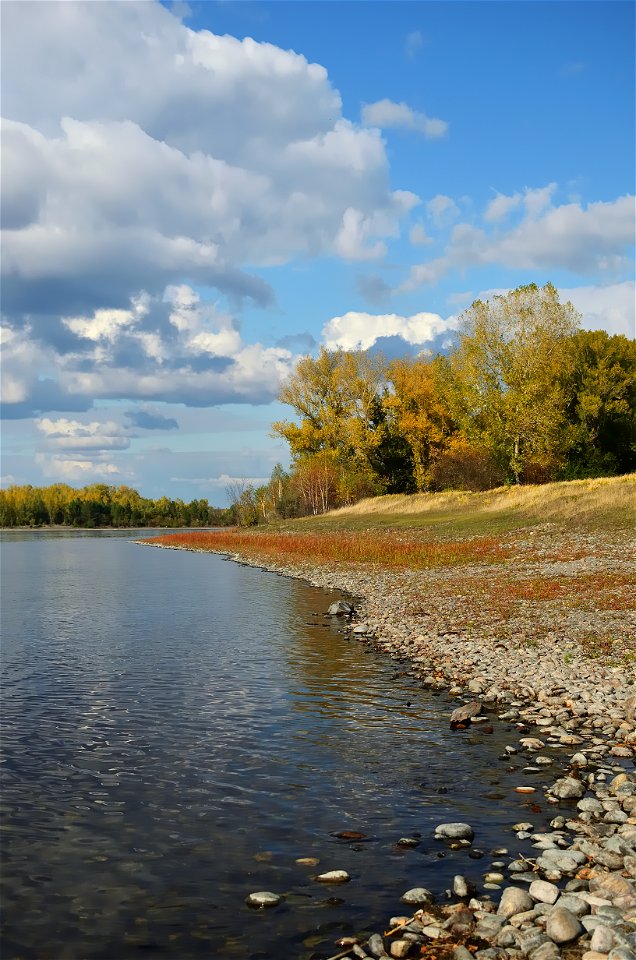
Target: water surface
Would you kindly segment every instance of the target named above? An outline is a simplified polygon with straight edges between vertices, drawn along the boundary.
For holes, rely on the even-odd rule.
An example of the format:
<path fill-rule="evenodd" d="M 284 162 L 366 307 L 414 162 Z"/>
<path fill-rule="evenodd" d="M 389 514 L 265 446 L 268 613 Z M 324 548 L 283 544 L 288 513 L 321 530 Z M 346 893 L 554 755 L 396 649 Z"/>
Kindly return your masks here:
<path fill-rule="evenodd" d="M 337 936 L 379 927 L 401 910 L 400 895 L 411 886 L 425 885 L 441 897 L 458 871 L 478 880 L 498 855 L 492 852 L 509 832 L 510 825 L 522 818 L 546 822 L 551 811 L 528 816 L 528 799 L 512 792 L 521 775 L 507 773 L 501 749 L 515 737 L 500 723 L 492 737 L 448 730 L 449 700 L 426 693 L 393 661 L 344 636 L 339 623 L 323 615 L 335 594 L 211 555 L 153 549 L 129 542 L 131 535 L 6 533 L 2 547 L 3 726 L 2 803 L 4 958 L 55 960 L 134 958 L 305 958 L 330 956 Z M 435 824 L 464 819 L 476 826 L 475 845 L 487 853 L 481 861 L 445 848 L 431 838 Z M 260 889 L 286 894 L 282 906 L 257 913 L 243 905 L 246 895 Z M 347 886 L 326 887 L 312 880 L 316 871 L 345 868 L 353 878 Z M 344 843 L 332 835 L 342 830 L 362 831 L 369 840 Z M 418 834 L 422 840 L 416 849 L 397 849 L 397 839 Z M 298 857 L 319 857 L 317 869 L 296 864 Z"/>

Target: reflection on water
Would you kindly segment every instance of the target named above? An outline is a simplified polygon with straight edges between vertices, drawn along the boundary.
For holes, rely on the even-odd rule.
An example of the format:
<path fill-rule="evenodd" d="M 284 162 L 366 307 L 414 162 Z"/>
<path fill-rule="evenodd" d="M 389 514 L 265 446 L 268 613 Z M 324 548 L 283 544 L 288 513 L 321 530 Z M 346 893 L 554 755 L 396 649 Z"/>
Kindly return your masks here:
<path fill-rule="evenodd" d="M 336 936 L 386 922 L 406 888 L 422 884 L 442 895 L 457 871 L 478 878 L 490 860 L 475 861 L 459 850 L 441 859 L 431 829 L 442 820 L 468 819 L 476 827 L 478 845 L 487 851 L 500 842 L 502 827 L 529 816 L 497 758 L 510 733 L 453 735 L 448 729 L 448 703 L 421 690 L 391 662 L 346 639 L 323 613 L 333 596 L 291 580 L 224 561 L 221 557 L 151 549 L 130 543 L 127 537 L 21 534 L 3 544 L 3 761 L 2 766 L 4 958 L 38 958 L 219 957 L 260 958 L 330 956 Z M 353 878 L 345 888 L 325 889 L 295 859 L 320 857 L 321 869 L 346 868 Z M 254 913 L 243 905 L 247 893 L 264 889 L 287 894 L 277 910 Z M 368 843 L 342 843 L 331 834 L 350 828 L 370 835 Z M 414 850 L 396 850 L 397 839 L 420 833 L 423 843 Z M 504 800 L 488 800 L 499 787 Z"/>

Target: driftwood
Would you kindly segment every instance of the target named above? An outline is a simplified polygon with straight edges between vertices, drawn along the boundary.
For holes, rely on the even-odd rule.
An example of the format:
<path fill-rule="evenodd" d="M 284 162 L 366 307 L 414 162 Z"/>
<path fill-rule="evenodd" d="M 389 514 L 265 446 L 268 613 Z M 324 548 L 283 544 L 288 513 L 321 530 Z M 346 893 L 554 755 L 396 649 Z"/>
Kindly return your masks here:
<path fill-rule="evenodd" d="M 482 705 L 480 701 L 473 701 L 465 705 L 454 710 L 451 715 L 450 722 L 451 729 L 463 728 L 471 724 L 471 718 L 480 714 L 482 710 Z"/>

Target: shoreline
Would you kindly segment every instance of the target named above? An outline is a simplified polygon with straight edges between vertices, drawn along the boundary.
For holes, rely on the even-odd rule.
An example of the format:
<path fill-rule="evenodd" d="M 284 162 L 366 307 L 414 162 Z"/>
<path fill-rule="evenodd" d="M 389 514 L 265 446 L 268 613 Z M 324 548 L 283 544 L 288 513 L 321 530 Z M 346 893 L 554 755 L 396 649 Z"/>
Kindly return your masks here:
<path fill-rule="evenodd" d="M 606 658 L 591 659 L 573 636 L 564 638 L 558 622 L 534 622 L 534 634 L 528 629 L 503 636 L 498 630 L 439 629 L 438 610 L 412 604 L 417 589 L 425 600 L 450 577 L 455 590 L 481 572 L 462 569 L 421 571 L 365 569 L 337 563 L 329 564 L 274 562 L 240 554 L 137 540 L 142 545 L 217 553 L 232 560 L 356 598 L 359 605 L 352 620 L 344 620 L 350 638 L 370 644 L 400 663 L 426 688 L 446 692 L 460 705 L 478 700 L 491 722 L 513 724 L 518 731 L 506 750 L 536 764 L 549 776 L 550 746 L 565 748 L 570 757 L 569 774 L 550 784 L 545 797 L 530 787 L 520 789 L 553 805 L 555 815 L 536 838 L 537 856 L 534 864 L 511 859 L 498 882 L 473 896 L 457 876 L 452 904 L 427 910 L 427 901 L 417 904 L 422 910 L 391 918 L 391 928 L 403 923 L 393 936 L 346 944 L 333 956 L 383 957 L 422 956 L 431 948 L 438 958 L 493 960 L 557 960 L 562 956 L 592 960 L 636 960 L 636 776 L 633 771 L 636 748 L 636 665 L 628 656 L 619 665 Z M 621 551 L 610 553 L 592 566 L 597 570 L 615 569 Z M 628 610 L 623 617 L 627 637 L 634 617 Z M 568 573 L 580 569 L 580 561 L 571 560 Z M 502 843 L 514 849 L 509 837 L 502 836 Z M 500 571 L 489 571 L 496 580 Z"/>

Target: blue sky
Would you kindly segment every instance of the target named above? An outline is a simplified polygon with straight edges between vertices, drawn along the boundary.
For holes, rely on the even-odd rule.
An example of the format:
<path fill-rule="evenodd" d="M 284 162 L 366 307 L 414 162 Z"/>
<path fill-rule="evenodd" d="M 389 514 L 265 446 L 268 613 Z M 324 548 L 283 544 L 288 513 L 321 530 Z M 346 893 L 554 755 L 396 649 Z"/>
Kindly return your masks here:
<path fill-rule="evenodd" d="M 149 496 L 203 497 L 222 505 L 231 479 L 263 482 L 277 461 L 288 463 L 286 445 L 269 435 L 271 422 L 287 414 L 275 398 L 298 356 L 326 347 L 385 348 L 391 355 L 441 349 L 451 341 L 459 315 L 475 298 L 526 283 L 552 281 L 582 314 L 582 326 L 634 336 L 634 4 L 619 2 L 345 2 L 39 3 L 5 0 L 2 5 L 2 273 L 3 374 L 2 483 L 127 483 Z"/>

